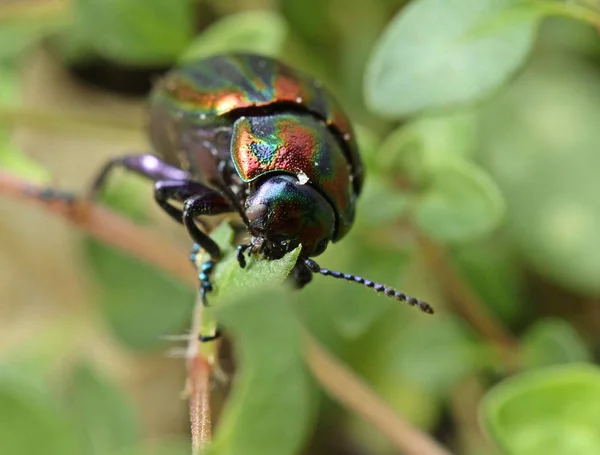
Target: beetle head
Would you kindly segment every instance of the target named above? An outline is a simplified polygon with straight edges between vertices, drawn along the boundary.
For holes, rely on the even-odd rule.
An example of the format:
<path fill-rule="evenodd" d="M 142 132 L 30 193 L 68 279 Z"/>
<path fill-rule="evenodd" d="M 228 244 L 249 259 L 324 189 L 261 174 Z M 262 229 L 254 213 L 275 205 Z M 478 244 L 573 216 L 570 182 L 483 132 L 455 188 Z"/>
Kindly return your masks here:
<path fill-rule="evenodd" d="M 249 222 L 249 230 L 253 237 L 252 242 L 253 248 L 269 259 L 277 259 L 302 244 L 302 256 L 317 256 L 325 250 L 334 233 L 335 225 L 335 216 L 332 207 L 322 195 L 309 185 L 301 183 L 296 176 L 281 174 L 271 174 L 258 182 L 255 190 L 246 201 L 246 215 Z"/>

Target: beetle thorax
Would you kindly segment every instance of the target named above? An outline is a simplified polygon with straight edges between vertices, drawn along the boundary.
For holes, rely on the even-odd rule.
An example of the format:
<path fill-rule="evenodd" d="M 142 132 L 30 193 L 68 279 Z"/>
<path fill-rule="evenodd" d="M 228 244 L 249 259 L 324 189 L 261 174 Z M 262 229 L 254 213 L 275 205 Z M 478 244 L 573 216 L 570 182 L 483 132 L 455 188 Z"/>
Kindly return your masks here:
<path fill-rule="evenodd" d="M 270 259 L 278 259 L 302 243 L 302 255 L 307 256 L 315 256 L 323 252 L 334 234 L 335 226 L 335 215 L 331 206 L 322 195 L 309 185 L 301 182 L 297 176 L 282 174 L 270 174 L 257 183 L 255 189 L 248 198 L 246 204 L 246 215 L 250 224 L 249 228 L 252 235 L 252 246 L 254 251 Z"/>

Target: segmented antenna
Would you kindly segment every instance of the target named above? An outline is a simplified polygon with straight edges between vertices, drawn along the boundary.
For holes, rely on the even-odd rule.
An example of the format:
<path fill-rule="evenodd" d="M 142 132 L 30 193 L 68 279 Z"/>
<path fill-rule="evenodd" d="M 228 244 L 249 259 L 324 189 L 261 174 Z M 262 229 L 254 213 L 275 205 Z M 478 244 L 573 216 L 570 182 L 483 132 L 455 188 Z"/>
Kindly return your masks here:
<path fill-rule="evenodd" d="M 305 264 L 311 272 L 344 280 L 361 284 L 368 288 L 372 288 L 375 292 L 382 293 L 397 300 L 405 302 L 413 306 L 418 306 L 424 313 L 433 314 L 434 310 L 429 304 L 418 299 L 407 295 L 392 288 L 379 283 L 368 280 L 360 276 L 334 271 L 320 267 L 314 260 L 307 258 L 303 260 Z"/>

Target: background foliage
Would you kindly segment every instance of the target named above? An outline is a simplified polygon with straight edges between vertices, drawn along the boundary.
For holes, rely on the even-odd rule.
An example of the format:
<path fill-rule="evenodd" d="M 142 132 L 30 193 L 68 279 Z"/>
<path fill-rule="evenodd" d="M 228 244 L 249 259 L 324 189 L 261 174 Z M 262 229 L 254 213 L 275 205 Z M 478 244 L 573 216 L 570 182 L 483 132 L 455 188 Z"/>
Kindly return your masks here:
<path fill-rule="evenodd" d="M 368 181 L 359 203 L 356 226 L 344 241 L 329 248 L 320 261 L 323 265 L 400 286 L 435 305 L 433 318 L 349 284 L 318 277 L 300 294 L 271 288 L 290 268 L 293 257 L 271 268 L 255 263 L 243 274 L 226 261 L 216 282 L 221 298 L 215 315 L 229 330 L 238 366 L 229 401 L 224 405 L 225 387 L 214 390 L 216 414 L 221 416 L 211 454 L 388 454 L 396 451 L 366 424 L 334 405 L 310 379 L 300 354 L 302 324 L 355 369 L 391 407 L 460 455 L 600 454 L 600 373 L 596 365 L 600 343 L 600 209 L 598 121 L 600 117 L 600 4 L 594 0 L 375 0 L 196 0 L 0 0 L 0 167 L 39 182 L 58 183 L 65 188 L 82 189 L 109 155 L 148 148 L 144 133 L 144 96 L 156 76 L 175 63 L 235 48 L 276 56 L 325 80 L 356 122 Z M 0 210 L 0 453 L 117 454 L 188 452 L 186 406 L 179 398 L 183 383 L 183 361 L 164 356 L 170 346 L 162 337 L 185 332 L 191 318 L 193 291 L 141 262 L 84 237 L 52 218 L 3 197 Z M 141 223 L 154 225 L 186 251 L 190 244 L 185 234 L 152 205 L 149 185 L 131 176 L 118 176 L 103 200 Z M 222 227 L 217 235 L 226 244 L 230 234 Z"/>

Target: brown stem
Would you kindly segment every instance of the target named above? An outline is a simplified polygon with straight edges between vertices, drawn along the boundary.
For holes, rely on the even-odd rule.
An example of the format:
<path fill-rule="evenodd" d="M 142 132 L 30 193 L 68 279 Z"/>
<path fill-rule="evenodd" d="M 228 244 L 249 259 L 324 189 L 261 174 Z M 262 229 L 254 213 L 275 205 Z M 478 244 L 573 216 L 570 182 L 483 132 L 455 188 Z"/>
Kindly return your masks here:
<path fill-rule="evenodd" d="M 451 455 L 448 451 L 439 445 L 427 435 L 411 425 L 400 417 L 391 409 L 350 370 L 321 346 L 308 332 L 304 331 L 304 340 L 306 361 L 313 375 L 327 392 L 340 403 L 350 409 L 381 431 L 393 445 L 405 455 Z"/>
<path fill-rule="evenodd" d="M 419 234 L 419 242 L 428 266 L 433 270 L 443 289 L 449 297 L 454 309 L 466 319 L 471 325 L 476 330 L 486 339 L 490 340 L 503 356 L 507 367 L 511 371 L 515 371 L 517 362 L 516 357 L 518 343 L 511 333 L 487 310 L 485 305 L 465 281 L 447 256 L 444 250 L 432 240 Z"/>
<path fill-rule="evenodd" d="M 210 385 L 211 367 L 208 361 L 200 355 L 197 355 L 190 360 L 188 368 L 189 399 L 190 419 L 192 442 L 192 454 L 197 455 L 210 444 L 212 431 L 210 397 Z"/>
<path fill-rule="evenodd" d="M 91 204 L 79 202 L 74 206 L 65 201 L 55 200 L 51 202 L 41 199 L 37 195 L 43 188 L 0 171 L 0 194 L 35 204 L 75 224 L 78 228 L 107 243 L 145 261 L 193 286 L 198 285 L 185 254 L 149 230 L 139 227 L 107 209 Z M 346 367 L 325 350 L 306 332 L 304 338 L 306 361 L 317 380 L 337 400 L 373 424 L 399 449 L 410 455 L 449 455 L 448 451 L 438 445 L 424 433 L 413 427 L 396 414 Z M 203 356 L 195 355 L 190 362 L 190 378 L 188 382 L 191 397 L 190 414 L 192 421 L 194 447 L 199 448 L 210 439 L 210 408 L 208 400 L 210 365 Z"/>

